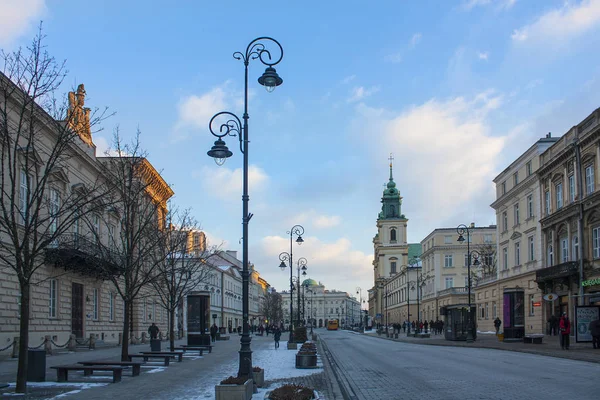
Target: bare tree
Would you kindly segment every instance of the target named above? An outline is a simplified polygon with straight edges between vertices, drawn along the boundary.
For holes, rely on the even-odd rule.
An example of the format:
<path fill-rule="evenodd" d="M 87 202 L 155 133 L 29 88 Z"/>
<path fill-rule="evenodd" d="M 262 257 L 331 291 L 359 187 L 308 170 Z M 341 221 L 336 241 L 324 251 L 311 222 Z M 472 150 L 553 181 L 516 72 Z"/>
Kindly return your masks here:
<path fill-rule="evenodd" d="M 482 243 L 474 245 L 474 249 L 481 255 L 478 259 L 479 263 L 478 268 L 472 268 L 472 278 L 476 284 L 481 280 L 497 274 L 497 252 L 496 245 L 492 243 Z"/>
<path fill-rule="evenodd" d="M 261 313 L 267 321 L 274 323 L 281 323 L 284 319 L 282 305 L 283 302 L 281 294 L 273 290 L 267 290 L 267 291 L 262 299 L 261 306 Z"/>
<path fill-rule="evenodd" d="M 167 212 L 167 201 L 174 193 L 160 175 L 147 160 L 146 154 L 141 148 L 139 130 L 131 143 L 124 143 L 117 128 L 114 136 L 112 149 L 108 152 L 106 157 L 99 157 L 98 161 L 103 165 L 103 173 L 109 189 L 105 203 L 110 205 L 108 211 L 103 214 L 108 231 L 108 239 L 103 241 L 98 237 L 97 242 L 102 251 L 106 275 L 114 284 L 118 294 L 124 302 L 124 310 L 121 357 L 123 361 L 128 360 L 128 348 L 130 337 L 133 333 L 132 313 L 134 301 L 143 294 L 142 289 L 149 287 L 156 278 L 158 269 L 164 262 L 160 252 L 163 235 L 160 233 L 166 229 L 165 220 Z"/>
<path fill-rule="evenodd" d="M 206 259 L 216 252 L 216 248 L 207 248 L 205 237 L 194 218 L 190 214 L 189 210 L 180 211 L 176 209 L 169 209 L 166 219 L 166 223 L 169 228 L 162 231 L 161 239 L 155 255 L 158 259 L 155 263 L 155 278 L 151 283 L 158 295 L 160 304 L 167 310 L 169 317 L 169 334 L 170 350 L 174 352 L 175 330 L 175 312 L 188 294 L 197 289 L 201 283 L 207 283 L 212 276 L 210 267 L 206 266 Z"/>
<path fill-rule="evenodd" d="M 0 149 L 2 156 L 0 167 L 0 188 L 2 199 L 0 206 L 0 268 L 15 274 L 19 284 L 20 298 L 19 357 L 18 361 L 16 391 L 24 394 L 27 389 L 27 355 L 29 339 L 31 288 L 45 278 L 40 269 L 47 265 L 46 250 L 55 247 L 62 235 L 70 231 L 79 220 L 99 206 L 103 191 L 99 182 L 87 182 L 69 167 L 69 159 L 83 155 L 90 144 L 92 128 L 108 116 L 106 111 L 91 110 L 83 107 L 84 90 L 80 85 L 81 95 L 74 104 L 75 95 L 70 93 L 68 104 L 65 96 L 57 99 L 56 95 L 67 73 L 64 62 L 57 62 L 45 49 L 41 23 L 38 32 L 27 48 L 8 53 L 0 50 L 0 58 L 3 63 L 0 75 Z M 79 181 L 77 185 L 66 185 L 74 180 Z"/>

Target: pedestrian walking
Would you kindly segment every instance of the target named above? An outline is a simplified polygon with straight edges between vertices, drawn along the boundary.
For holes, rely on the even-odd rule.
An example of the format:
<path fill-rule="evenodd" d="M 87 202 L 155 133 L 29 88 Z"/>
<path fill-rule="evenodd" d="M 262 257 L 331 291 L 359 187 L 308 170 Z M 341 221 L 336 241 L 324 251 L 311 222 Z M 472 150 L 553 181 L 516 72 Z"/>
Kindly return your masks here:
<path fill-rule="evenodd" d="M 210 330 L 211 342 L 216 342 L 216 338 L 218 330 L 216 323 L 215 323 L 211 326 Z"/>
<path fill-rule="evenodd" d="M 148 329 L 148 334 L 150 335 L 150 339 L 157 339 L 160 331 L 158 327 L 159 326 L 156 326 L 154 321 Z"/>
<path fill-rule="evenodd" d="M 592 344 L 594 349 L 600 349 L 600 319 L 597 319 L 597 320 L 590 322 L 589 327 L 592 337 Z"/>
<path fill-rule="evenodd" d="M 570 332 L 570 321 L 566 313 L 564 313 L 560 319 L 559 323 L 560 339 L 561 349 L 569 350 Z"/>
<path fill-rule="evenodd" d="M 402 325 L 403 332 L 407 332 L 406 331 L 407 322 L 405 320 Z"/>
<path fill-rule="evenodd" d="M 424 327 L 424 332 L 427 333 L 428 331 L 428 327 L 429 325 L 427 320 L 426 319 L 423 325 Z"/>
<path fill-rule="evenodd" d="M 496 331 L 496 335 L 500 334 L 499 333 L 499 331 L 501 324 L 501 319 L 500 321 L 499 317 L 496 317 L 495 321 L 494 319 L 494 326 Z"/>
<path fill-rule="evenodd" d="M 553 335 L 557 335 L 558 326 L 559 322 L 557 317 L 554 315 L 553 315 L 549 318 L 550 330 L 550 334 Z"/>
<path fill-rule="evenodd" d="M 275 348 L 278 349 L 279 347 L 279 343 L 281 336 L 281 331 L 279 328 L 275 328 L 273 335 L 274 337 L 275 344 Z"/>

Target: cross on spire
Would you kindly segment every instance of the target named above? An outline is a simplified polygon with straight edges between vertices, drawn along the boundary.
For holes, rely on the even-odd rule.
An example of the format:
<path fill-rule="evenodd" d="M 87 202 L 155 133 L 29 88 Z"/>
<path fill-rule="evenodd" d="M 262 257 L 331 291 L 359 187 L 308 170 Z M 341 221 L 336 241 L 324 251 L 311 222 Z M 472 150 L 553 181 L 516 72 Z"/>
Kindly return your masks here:
<path fill-rule="evenodd" d="M 394 153 L 390 153 L 390 156 L 388 160 L 390 161 L 390 167 L 392 167 L 392 163 L 394 159 L 393 154 Z"/>

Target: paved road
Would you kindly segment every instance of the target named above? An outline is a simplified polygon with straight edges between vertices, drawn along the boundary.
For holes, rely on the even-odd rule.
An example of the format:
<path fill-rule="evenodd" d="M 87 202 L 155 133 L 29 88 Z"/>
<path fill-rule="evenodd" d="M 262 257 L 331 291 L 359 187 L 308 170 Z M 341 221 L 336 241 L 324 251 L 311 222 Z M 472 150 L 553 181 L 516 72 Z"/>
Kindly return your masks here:
<path fill-rule="evenodd" d="M 334 361 L 334 368 L 350 398 L 359 400 L 420 398 L 429 400 L 508 399 L 600 399 L 600 364 L 522 353 L 476 348 L 431 346 L 390 341 L 346 331 L 323 331 L 320 336 Z"/>

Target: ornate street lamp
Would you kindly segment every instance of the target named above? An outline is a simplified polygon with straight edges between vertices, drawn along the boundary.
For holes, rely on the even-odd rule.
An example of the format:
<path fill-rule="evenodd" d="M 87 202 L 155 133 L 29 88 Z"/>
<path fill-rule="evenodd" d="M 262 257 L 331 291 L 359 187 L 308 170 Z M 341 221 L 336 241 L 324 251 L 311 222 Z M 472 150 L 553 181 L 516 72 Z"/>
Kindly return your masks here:
<path fill-rule="evenodd" d="M 468 276 L 467 282 L 468 300 L 467 331 L 466 343 L 472 343 L 474 340 L 473 330 L 474 330 L 473 324 L 471 300 L 471 261 L 472 257 L 475 257 L 473 265 L 477 266 L 480 264 L 479 261 L 480 253 L 474 250 L 472 252 L 470 249 L 471 236 L 470 235 L 470 228 L 465 225 L 466 224 L 462 224 L 457 227 L 457 232 L 459 235 L 457 241 L 462 244 L 465 240 L 464 236 L 465 232 L 467 236 L 467 254 L 468 262 L 467 260 Z"/>
<path fill-rule="evenodd" d="M 236 52 L 232 55 L 235 59 L 243 61 L 245 70 L 244 93 L 244 102 L 243 125 L 237 115 L 230 112 L 221 112 L 212 117 L 209 123 L 210 132 L 217 138 L 212 148 L 207 154 L 215 159 L 216 164 L 221 165 L 233 154 L 227 147 L 223 138 L 227 136 L 237 136 L 239 140 L 240 150 L 243 155 L 243 193 L 242 197 L 243 209 L 242 223 L 243 227 L 243 261 L 242 277 L 243 283 L 243 325 L 239 358 L 239 364 L 238 377 L 252 378 L 252 363 L 251 338 L 249 334 L 249 278 L 248 255 L 248 224 L 252 216 L 248 211 L 248 145 L 249 141 L 248 122 L 248 66 L 250 61 L 258 59 L 267 67 L 264 73 L 258 80 L 270 92 L 277 86 L 281 85 L 283 81 L 277 74 L 273 66 L 278 64 L 283 59 L 283 49 L 279 42 L 269 37 L 259 37 L 250 42 L 247 47 L 245 53 Z M 274 58 L 271 51 L 266 48 L 264 43 L 269 43 L 279 50 L 279 56 Z"/>

